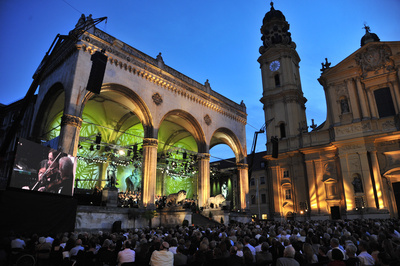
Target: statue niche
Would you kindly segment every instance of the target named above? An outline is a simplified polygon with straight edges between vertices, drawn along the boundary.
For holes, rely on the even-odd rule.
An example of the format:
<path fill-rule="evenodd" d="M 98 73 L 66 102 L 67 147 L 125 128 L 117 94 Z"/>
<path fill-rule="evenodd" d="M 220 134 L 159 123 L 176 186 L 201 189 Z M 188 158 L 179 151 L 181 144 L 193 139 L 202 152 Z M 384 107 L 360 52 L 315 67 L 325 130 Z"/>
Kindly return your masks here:
<path fill-rule="evenodd" d="M 357 174 L 356 175 L 355 173 L 354 178 L 352 182 L 354 190 L 354 193 L 364 193 L 364 191 L 361 177 Z"/>

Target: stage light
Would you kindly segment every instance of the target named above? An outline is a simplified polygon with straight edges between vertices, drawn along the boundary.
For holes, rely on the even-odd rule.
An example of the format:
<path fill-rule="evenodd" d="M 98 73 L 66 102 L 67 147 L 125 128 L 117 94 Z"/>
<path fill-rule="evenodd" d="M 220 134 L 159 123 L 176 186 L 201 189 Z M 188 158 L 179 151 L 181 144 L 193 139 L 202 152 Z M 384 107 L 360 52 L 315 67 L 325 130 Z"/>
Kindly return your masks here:
<path fill-rule="evenodd" d="M 118 151 L 118 154 L 122 156 L 125 155 L 125 151 L 121 149 L 121 150 Z"/>
<path fill-rule="evenodd" d="M 90 147 L 90 151 L 94 151 L 94 148 L 93 143 Z"/>
<path fill-rule="evenodd" d="M 183 159 L 187 159 L 187 155 L 186 150 L 183 154 Z"/>
<path fill-rule="evenodd" d="M 96 145 L 96 149 L 99 150 L 100 150 L 101 146 L 100 145 Z"/>
<path fill-rule="evenodd" d="M 136 143 L 134 146 L 133 144 L 133 149 L 134 153 L 136 153 L 138 146 Z"/>
<path fill-rule="evenodd" d="M 132 150 L 130 149 L 128 149 L 127 157 L 130 157 L 132 152 Z"/>

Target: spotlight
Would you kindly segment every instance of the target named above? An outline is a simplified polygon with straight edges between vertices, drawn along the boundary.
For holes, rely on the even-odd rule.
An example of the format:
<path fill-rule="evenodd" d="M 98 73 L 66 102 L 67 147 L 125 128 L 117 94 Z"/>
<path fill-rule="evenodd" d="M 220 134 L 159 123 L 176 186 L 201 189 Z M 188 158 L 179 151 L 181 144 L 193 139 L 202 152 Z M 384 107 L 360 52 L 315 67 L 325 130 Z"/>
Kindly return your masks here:
<path fill-rule="evenodd" d="M 93 143 L 90 147 L 90 151 L 94 151 L 94 148 Z"/>
<path fill-rule="evenodd" d="M 121 149 L 121 150 L 118 151 L 119 155 L 123 156 L 124 154 L 125 156 L 125 151 Z"/>
<path fill-rule="evenodd" d="M 100 150 L 101 146 L 100 145 L 96 145 L 96 149 L 99 150 Z"/>

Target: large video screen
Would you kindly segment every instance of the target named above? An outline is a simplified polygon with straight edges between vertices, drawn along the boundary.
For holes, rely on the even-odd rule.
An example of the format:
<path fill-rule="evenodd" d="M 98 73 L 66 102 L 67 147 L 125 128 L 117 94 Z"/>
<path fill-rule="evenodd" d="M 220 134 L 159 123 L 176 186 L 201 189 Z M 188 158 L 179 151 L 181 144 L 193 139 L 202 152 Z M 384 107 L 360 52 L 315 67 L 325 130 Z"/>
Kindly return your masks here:
<path fill-rule="evenodd" d="M 19 139 L 17 145 L 15 159 L 11 178 L 9 183 L 9 187 L 34 191 L 59 194 L 71 196 L 73 195 L 76 164 L 76 158 L 69 155 L 25 139 Z"/>

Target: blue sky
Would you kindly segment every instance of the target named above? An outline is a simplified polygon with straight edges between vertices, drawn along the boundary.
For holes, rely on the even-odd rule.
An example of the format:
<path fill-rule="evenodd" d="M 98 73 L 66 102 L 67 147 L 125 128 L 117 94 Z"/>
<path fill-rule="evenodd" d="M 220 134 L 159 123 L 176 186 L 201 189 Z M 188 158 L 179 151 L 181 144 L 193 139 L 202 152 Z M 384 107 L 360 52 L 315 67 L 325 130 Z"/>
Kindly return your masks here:
<path fill-rule="evenodd" d="M 247 133 L 247 149 L 250 153 L 254 132 L 259 130 L 264 123 L 262 105 L 259 101 L 262 95 L 261 72 L 257 61 L 259 46 L 262 44 L 260 30 L 265 13 L 270 10 L 270 1 L 262 0 L 204 0 L 200 1 L 192 0 L 118 0 L 114 1 L 70 0 L 0 0 L 0 57 L 2 61 L 0 68 L 0 103 L 9 104 L 24 97 L 32 81 L 32 75 L 57 34 L 67 34 L 75 25 L 81 13 L 92 14 L 94 18 L 108 16 L 108 21 L 97 26 L 104 31 L 149 55 L 155 57 L 161 51 L 165 64 L 203 84 L 208 79 L 212 89 L 238 103 L 243 100 L 247 107 L 248 118 Z M 273 3 L 275 8 L 282 11 L 290 25 L 290 31 L 301 59 L 300 66 L 301 81 L 304 95 L 308 100 L 306 107 L 308 125 L 313 118 L 316 124 L 320 124 L 326 119 L 326 105 L 323 89 L 317 80 L 320 75 L 321 62 L 327 57 L 333 67 L 359 48 L 361 38 L 365 32 L 363 28 L 364 23 L 370 26 L 372 32 L 377 34 L 382 41 L 400 41 L 400 0 L 341 0 L 331 1 L 303 0 L 278 0 Z M 257 146 L 257 152 L 265 150 L 266 135 L 259 135 Z"/>

